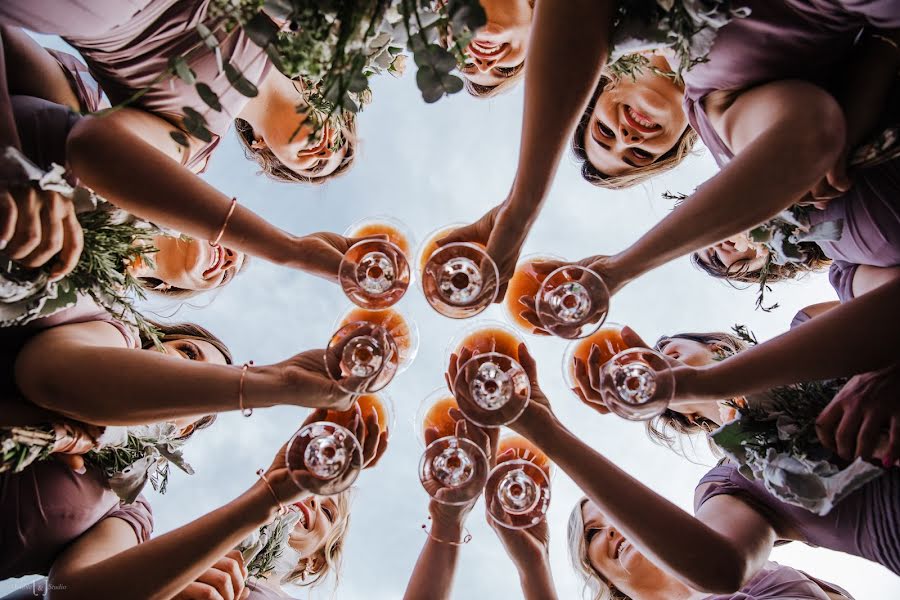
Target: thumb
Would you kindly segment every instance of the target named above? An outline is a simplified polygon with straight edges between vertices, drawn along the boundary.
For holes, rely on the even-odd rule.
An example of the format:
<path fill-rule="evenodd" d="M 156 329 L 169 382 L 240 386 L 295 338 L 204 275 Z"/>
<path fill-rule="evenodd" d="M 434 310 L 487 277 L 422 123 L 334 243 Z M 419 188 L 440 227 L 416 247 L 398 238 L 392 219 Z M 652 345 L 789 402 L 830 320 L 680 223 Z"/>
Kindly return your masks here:
<path fill-rule="evenodd" d="M 477 241 L 476 227 L 475 224 L 470 224 L 456 229 L 450 232 L 436 241 L 437 246 L 441 247 L 448 244 L 453 243 L 473 241 Z"/>
<path fill-rule="evenodd" d="M 653 348 L 645 342 L 635 331 L 628 326 L 624 326 L 621 332 L 623 341 L 630 347 Z"/>
<path fill-rule="evenodd" d="M 852 185 L 852 181 L 848 175 L 846 161 L 841 159 L 827 175 L 827 180 L 832 187 L 841 192 L 847 192 Z"/>

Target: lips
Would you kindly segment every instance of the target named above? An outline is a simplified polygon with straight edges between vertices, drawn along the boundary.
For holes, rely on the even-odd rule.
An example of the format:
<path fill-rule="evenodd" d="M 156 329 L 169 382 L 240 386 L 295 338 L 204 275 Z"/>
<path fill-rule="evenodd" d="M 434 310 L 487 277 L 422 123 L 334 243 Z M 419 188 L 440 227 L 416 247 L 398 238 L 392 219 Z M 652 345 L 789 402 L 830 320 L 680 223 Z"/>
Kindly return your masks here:
<path fill-rule="evenodd" d="M 619 537 L 613 549 L 613 554 L 614 559 L 618 560 L 621 556 L 623 552 L 625 547 L 626 541 L 623 537 Z"/>
<path fill-rule="evenodd" d="M 311 521 L 311 514 L 308 508 L 304 502 L 297 502 L 292 506 L 295 506 L 300 514 L 300 520 L 297 524 L 301 524 L 305 529 L 309 530 L 309 525 Z"/>
<path fill-rule="evenodd" d="M 214 274 L 218 272 L 225 261 L 225 249 L 220 245 L 217 244 L 211 247 L 210 256 L 210 261 L 208 267 L 203 273 L 203 279 L 209 279 Z"/>
<path fill-rule="evenodd" d="M 498 60 L 505 55 L 509 45 L 506 43 L 495 43 L 480 39 L 473 39 L 470 43 L 467 49 L 467 53 L 476 58 L 487 61 L 494 61 Z"/>
<path fill-rule="evenodd" d="M 661 126 L 653 121 L 650 117 L 636 110 L 629 105 L 625 105 L 623 111 L 624 117 L 629 126 L 643 133 L 652 133 L 661 129 Z"/>
<path fill-rule="evenodd" d="M 330 129 L 326 123 L 322 130 L 322 135 L 318 144 L 314 147 L 305 149 L 299 152 L 299 155 L 304 157 L 313 156 L 318 154 L 328 147 L 331 138 Z"/>

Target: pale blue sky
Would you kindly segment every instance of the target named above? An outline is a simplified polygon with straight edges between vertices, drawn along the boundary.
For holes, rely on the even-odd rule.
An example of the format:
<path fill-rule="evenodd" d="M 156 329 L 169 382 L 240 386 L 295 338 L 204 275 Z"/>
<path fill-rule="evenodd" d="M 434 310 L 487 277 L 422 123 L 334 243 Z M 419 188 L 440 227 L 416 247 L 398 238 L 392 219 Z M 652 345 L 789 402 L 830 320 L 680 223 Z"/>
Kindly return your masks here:
<path fill-rule="evenodd" d="M 342 232 L 351 223 L 368 215 L 387 214 L 404 221 L 421 241 L 427 233 L 447 223 L 472 220 L 503 199 L 514 174 L 522 108 L 522 89 L 486 102 L 460 94 L 428 106 L 418 96 L 412 72 L 403 79 L 383 78 L 374 83 L 375 102 L 358 118 L 361 143 L 356 164 L 349 174 L 322 187 L 278 184 L 256 175 L 254 165 L 244 159 L 232 134 L 221 145 L 206 176 L 209 182 L 280 226 L 296 234 L 324 230 Z M 342 580 L 336 599 L 399 599 L 423 542 L 427 498 L 415 475 L 421 450 L 411 424 L 420 400 L 443 382 L 445 348 L 456 332 L 474 321 L 452 321 L 430 310 L 416 287 L 399 304 L 419 324 L 421 343 L 417 361 L 387 388 L 399 413 L 388 452 L 377 469 L 364 472 L 358 480 Z M 176 317 L 209 327 L 230 345 L 238 362 L 269 363 L 326 343 L 336 318 L 350 305 L 337 287 L 300 272 L 285 270 L 259 260 L 212 300 L 201 298 L 202 311 L 185 306 Z M 782 307 L 768 314 L 754 310 L 754 290 L 737 291 L 701 273 L 682 258 L 631 284 L 613 299 L 609 320 L 632 326 L 648 340 L 672 332 L 728 330 L 733 323 L 746 323 L 762 340 L 784 331 L 798 308 L 835 297 L 824 275 L 777 286 L 772 296 Z M 595 189 L 582 180 L 569 154 L 564 160 L 545 209 L 526 245 L 525 252 L 553 253 L 574 259 L 621 249 L 665 215 L 672 205 L 658 196 L 665 190 L 688 192 L 716 171 L 710 156 L 704 152 L 649 186 L 614 192 Z M 151 493 L 158 535 L 233 499 L 255 479 L 254 470 L 265 466 L 306 415 L 301 408 L 259 410 L 247 420 L 234 413 L 223 415 L 212 429 L 197 436 L 185 452 L 198 473 L 190 478 L 176 472 L 166 497 Z M 538 362 L 541 381 L 563 423 L 621 467 L 689 511 L 695 485 L 714 460 L 698 445 L 699 466 L 649 442 L 641 426 L 611 416 L 601 417 L 578 402 L 567 389 L 560 371 L 564 340 L 528 338 L 527 342 Z M 516 572 L 485 520 L 481 500 L 468 521 L 474 540 L 462 549 L 453 598 L 521 598 Z M 845 587 L 860 600 L 900 597 L 900 580 L 884 568 L 861 559 L 793 543 L 774 551 L 773 558 Z M 569 567 L 564 540 L 568 514 L 581 493 L 563 472 L 556 473 L 549 517 L 552 567 L 561 598 L 579 598 L 581 584 Z M 480 317 L 504 320 L 503 312 L 495 306 Z M 309 597 L 330 597 L 327 587 Z M 0 584 L 0 594 L 13 588 L 10 582 Z"/>

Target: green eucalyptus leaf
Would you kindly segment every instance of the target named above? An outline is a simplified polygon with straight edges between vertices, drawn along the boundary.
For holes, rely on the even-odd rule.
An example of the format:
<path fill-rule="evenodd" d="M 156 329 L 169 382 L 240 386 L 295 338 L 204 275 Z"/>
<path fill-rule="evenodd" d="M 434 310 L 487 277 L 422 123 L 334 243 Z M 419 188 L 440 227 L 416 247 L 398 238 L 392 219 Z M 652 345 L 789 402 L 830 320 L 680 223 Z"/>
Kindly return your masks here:
<path fill-rule="evenodd" d="M 189 119 L 206 126 L 206 120 L 204 116 L 193 108 L 189 106 L 183 106 L 182 109 L 186 120 Z"/>
<path fill-rule="evenodd" d="M 487 20 L 486 13 L 478 0 L 450 0 L 447 4 L 447 10 L 451 18 L 451 26 L 454 31 L 461 31 L 467 27 L 470 31 L 475 31 L 486 24 Z"/>
<path fill-rule="evenodd" d="M 464 83 L 462 79 L 452 74 L 442 76 L 441 80 L 442 86 L 448 95 L 457 93 L 463 89 Z"/>
<path fill-rule="evenodd" d="M 770 241 L 773 236 L 773 232 L 769 229 L 765 227 L 760 226 L 750 230 L 749 235 L 750 239 L 754 242 L 759 243 L 766 243 Z"/>
<path fill-rule="evenodd" d="M 218 112 L 222 111 L 222 106 L 218 96 L 208 85 L 202 82 L 198 82 L 194 87 L 201 98 L 209 107 Z"/>
<path fill-rule="evenodd" d="M 347 90 L 352 93 L 359 93 L 368 88 L 368 80 L 366 76 L 360 72 L 352 74 L 348 83 Z"/>
<path fill-rule="evenodd" d="M 432 103 L 436 102 L 441 99 L 444 95 L 443 89 L 438 88 L 433 89 L 422 89 L 422 94 L 423 100 L 427 103 Z"/>
<path fill-rule="evenodd" d="M 244 77 L 242 73 L 239 71 L 229 62 L 224 65 L 224 69 L 227 79 L 236 90 L 244 96 L 251 98 L 258 96 L 258 90 L 256 86 Z"/>
<path fill-rule="evenodd" d="M 170 66 L 179 78 L 189 85 L 194 85 L 196 81 L 196 75 L 182 56 L 175 56 L 170 59 Z"/>
<path fill-rule="evenodd" d="M 209 28 L 204 23 L 198 23 L 196 26 L 197 33 L 199 34 L 205 45 L 211 49 L 215 49 L 219 44 L 218 40 Z"/>
<path fill-rule="evenodd" d="M 293 76 L 287 73 L 287 68 L 279 50 L 275 45 L 271 44 L 265 48 L 265 52 L 275 68 L 280 72 L 290 77 Z"/>
<path fill-rule="evenodd" d="M 352 113 L 358 112 L 359 108 L 357 104 L 349 93 L 345 93 L 341 100 L 341 107 L 346 110 Z"/>
<path fill-rule="evenodd" d="M 265 13 L 259 12 L 249 21 L 243 25 L 243 30 L 252 41 L 261 48 L 266 48 L 275 40 L 278 33 L 278 28 Z"/>
<path fill-rule="evenodd" d="M 204 123 L 190 118 L 183 119 L 183 123 L 188 132 L 194 137 L 208 143 L 212 142 L 213 136 Z"/>
<path fill-rule="evenodd" d="M 178 130 L 174 130 L 169 132 L 170 137 L 178 144 L 183 147 L 189 147 L 189 143 L 187 137 L 183 131 Z"/>

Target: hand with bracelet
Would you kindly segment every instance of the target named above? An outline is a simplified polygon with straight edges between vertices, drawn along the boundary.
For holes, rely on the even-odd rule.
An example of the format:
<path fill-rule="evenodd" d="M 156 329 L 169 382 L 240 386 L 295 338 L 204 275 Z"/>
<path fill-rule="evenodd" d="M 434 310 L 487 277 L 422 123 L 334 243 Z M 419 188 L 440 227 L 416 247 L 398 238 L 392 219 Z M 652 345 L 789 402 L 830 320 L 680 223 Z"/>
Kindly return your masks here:
<path fill-rule="evenodd" d="M 459 547 L 469 542 L 472 537 L 466 532 L 465 522 L 476 502 L 478 497 L 466 504 L 460 505 L 449 505 L 432 499 L 429 505 L 430 529 L 423 525 L 428 536 L 411 576 L 403 600 L 440 600 L 450 598 L 452 584 L 458 558 Z M 470 440 L 479 446 L 488 458 L 490 466 L 495 465 L 498 434 L 497 428 L 484 429 L 464 419 L 460 411 L 453 409 L 449 415 L 456 420 L 456 436 Z M 426 433 L 426 444 L 437 438 L 432 430 Z"/>
<path fill-rule="evenodd" d="M 493 519 L 487 516 L 488 523 L 494 531 L 517 569 L 524 598 L 528 600 L 555 600 L 557 596 L 550 567 L 549 555 L 550 530 L 546 519 L 542 519 L 537 525 L 524 529 L 512 529 L 501 526 Z"/>

